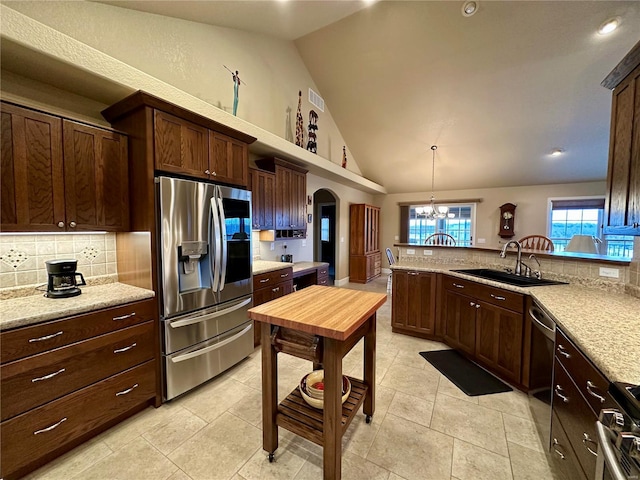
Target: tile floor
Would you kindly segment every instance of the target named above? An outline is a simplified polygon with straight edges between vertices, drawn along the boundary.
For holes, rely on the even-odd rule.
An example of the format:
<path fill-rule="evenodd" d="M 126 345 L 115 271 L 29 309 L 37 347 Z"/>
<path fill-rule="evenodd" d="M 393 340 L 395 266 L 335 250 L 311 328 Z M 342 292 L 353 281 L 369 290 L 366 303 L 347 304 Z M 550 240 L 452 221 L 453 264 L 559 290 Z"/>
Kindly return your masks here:
<path fill-rule="evenodd" d="M 420 356 L 417 352 L 446 348 L 443 344 L 392 333 L 390 328 L 391 302 L 390 298 L 378 312 L 377 335 L 377 382 L 376 411 L 372 424 L 365 424 L 363 414 L 357 415 L 343 439 L 342 477 L 346 480 L 453 480 L 556 479 L 550 467 L 530 412 L 528 396 L 518 391 L 469 398 Z M 259 348 L 240 364 L 203 386 L 157 409 L 149 408 L 29 475 L 29 479 L 80 480 L 137 479 L 162 480 L 230 479 L 235 480 L 278 479 L 312 480 L 322 478 L 322 448 L 282 429 L 275 463 L 269 463 L 261 446 L 261 407 L 260 354 Z M 285 397 L 312 366 L 307 362 L 282 354 L 279 358 L 279 396 Z M 343 359 L 344 374 L 362 377 L 362 342 Z M 387 277 L 365 285 L 350 284 L 346 287 L 385 292 Z"/>

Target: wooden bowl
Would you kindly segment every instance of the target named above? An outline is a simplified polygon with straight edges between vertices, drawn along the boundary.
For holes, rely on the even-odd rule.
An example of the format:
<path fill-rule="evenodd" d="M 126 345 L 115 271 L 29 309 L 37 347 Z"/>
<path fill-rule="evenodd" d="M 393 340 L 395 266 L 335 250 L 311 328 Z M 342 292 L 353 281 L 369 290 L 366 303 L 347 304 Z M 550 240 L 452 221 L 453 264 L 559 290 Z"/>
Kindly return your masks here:
<path fill-rule="evenodd" d="M 324 377 L 324 370 L 317 370 L 304 376 L 300 382 L 299 389 L 304 400 L 311 406 L 318 409 L 323 409 L 323 395 L 324 391 L 323 389 L 313 388 L 313 395 L 310 389 L 310 385 L 316 384 L 323 381 Z M 343 394 L 341 400 L 343 404 L 347 399 L 351 391 L 351 383 L 347 377 L 343 376 L 342 392 Z M 313 396 L 318 394 L 318 397 Z"/>

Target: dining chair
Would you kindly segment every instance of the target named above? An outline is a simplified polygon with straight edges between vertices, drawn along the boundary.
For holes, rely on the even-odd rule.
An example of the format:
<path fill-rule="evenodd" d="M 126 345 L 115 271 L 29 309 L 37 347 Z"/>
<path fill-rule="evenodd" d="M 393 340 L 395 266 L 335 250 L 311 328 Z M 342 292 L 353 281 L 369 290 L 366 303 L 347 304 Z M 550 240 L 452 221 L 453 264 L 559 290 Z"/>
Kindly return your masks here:
<path fill-rule="evenodd" d="M 554 245 L 551 239 L 545 236 L 541 235 L 531 235 L 521 238 L 519 241 L 523 249 L 537 250 L 542 251 L 547 251 L 551 252 L 554 251 Z"/>
<path fill-rule="evenodd" d="M 390 267 L 391 266 L 395 264 L 395 258 L 390 248 L 386 247 L 386 253 Z M 393 271 L 391 271 L 388 278 L 387 287 L 387 291 L 388 293 L 392 291 L 392 279 Z"/>
<path fill-rule="evenodd" d="M 455 246 L 456 242 L 455 238 L 446 233 L 440 232 L 439 233 L 435 233 L 431 235 L 426 238 L 424 244 L 427 245 L 436 245 L 451 246 Z"/>

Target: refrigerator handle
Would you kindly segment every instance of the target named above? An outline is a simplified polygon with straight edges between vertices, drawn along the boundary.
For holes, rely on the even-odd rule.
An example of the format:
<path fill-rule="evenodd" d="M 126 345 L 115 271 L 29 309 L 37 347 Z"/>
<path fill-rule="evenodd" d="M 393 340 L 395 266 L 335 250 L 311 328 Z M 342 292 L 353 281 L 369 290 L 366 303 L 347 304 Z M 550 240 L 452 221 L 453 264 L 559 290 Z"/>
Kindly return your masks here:
<path fill-rule="evenodd" d="M 213 245 L 213 254 L 210 255 L 212 266 L 212 273 L 213 283 L 212 288 L 215 292 L 219 290 L 220 271 L 220 255 L 221 245 L 219 213 L 216 201 L 216 195 L 214 192 L 214 196 L 210 199 L 212 220 L 211 227 L 209 234 L 210 238 L 209 240 Z"/>
<path fill-rule="evenodd" d="M 222 262 L 220 274 L 220 283 L 219 290 L 222 291 L 225 285 L 227 264 L 227 243 L 226 220 L 224 212 L 224 208 L 221 194 L 219 188 L 216 188 L 218 193 L 217 198 L 219 209 L 221 230 L 222 244 L 222 249 L 221 256 Z"/>

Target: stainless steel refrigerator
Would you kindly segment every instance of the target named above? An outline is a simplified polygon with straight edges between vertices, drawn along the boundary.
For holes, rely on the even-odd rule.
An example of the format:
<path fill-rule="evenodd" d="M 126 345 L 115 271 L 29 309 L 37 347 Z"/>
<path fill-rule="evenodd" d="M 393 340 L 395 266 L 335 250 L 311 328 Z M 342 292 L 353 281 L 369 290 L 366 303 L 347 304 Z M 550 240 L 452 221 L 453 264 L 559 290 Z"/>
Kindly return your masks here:
<path fill-rule="evenodd" d="M 168 177 L 157 177 L 159 241 L 159 285 L 161 324 L 163 339 L 163 387 L 165 400 L 169 400 L 197 386 L 236 364 L 253 351 L 253 328 L 246 312 L 252 305 L 251 193 L 241 189 Z"/>

